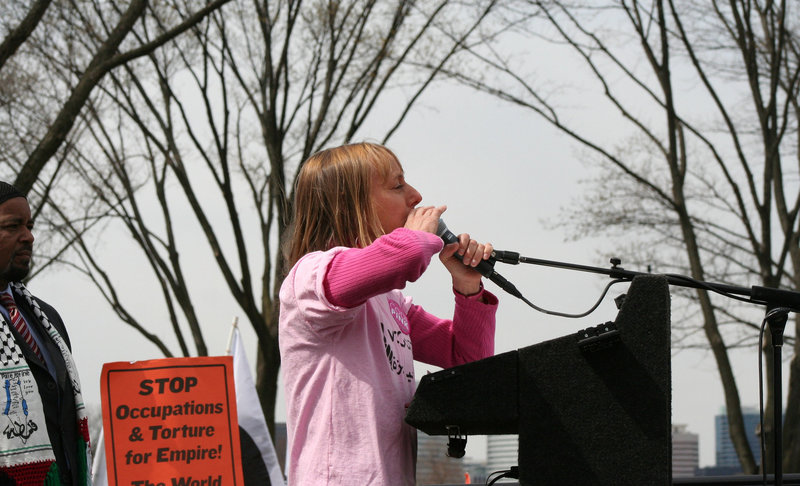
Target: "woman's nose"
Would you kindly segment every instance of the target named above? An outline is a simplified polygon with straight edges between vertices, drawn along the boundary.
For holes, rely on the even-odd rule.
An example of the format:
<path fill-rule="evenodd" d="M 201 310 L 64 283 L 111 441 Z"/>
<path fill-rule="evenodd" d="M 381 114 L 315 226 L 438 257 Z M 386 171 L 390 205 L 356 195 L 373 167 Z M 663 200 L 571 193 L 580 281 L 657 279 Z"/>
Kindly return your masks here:
<path fill-rule="evenodd" d="M 421 195 L 414 187 L 409 185 L 410 190 L 409 193 L 409 205 L 410 207 L 414 207 L 418 205 L 422 200 L 422 196 Z"/>

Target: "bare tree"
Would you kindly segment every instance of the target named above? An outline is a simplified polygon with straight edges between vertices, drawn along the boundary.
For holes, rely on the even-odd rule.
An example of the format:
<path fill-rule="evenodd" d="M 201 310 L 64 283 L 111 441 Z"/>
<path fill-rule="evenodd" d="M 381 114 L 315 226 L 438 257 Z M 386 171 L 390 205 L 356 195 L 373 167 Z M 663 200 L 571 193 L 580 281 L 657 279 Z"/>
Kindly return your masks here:
<path fill-rule="evenodd" d="M 52 0 L 36 0 L 17 26 L 10 29 L 8 33 L 0 44 L 0 70 L 6 62 L 17 50 L 31 34 L 41 20 L 50 4 Z"/>
<path fill-rule="evenodd" d="M 82 111 L 59 176 L 89 189 L 78 196 L 54 189 L 48 195 L 45 216 L 63 240 L 48 256 L 87 274 L 122 321 L 138 330 L 167 356 L 208 354 L 197 281 L 191 277 L 194 262 L 184 255 L 198 249 L 198 234 L 215 268 L 202 276 L 220 283 L 243 313 L 258 338 L 257 386 L 268 423 L 272 430 L 280 359 L 277 343 L 278 293 L 286 269 L 280 250 L 288 230 L 294 180 L 304 159 L 323 147 L 353 140 L 369 118 L 379 117 L 387 140 L 440 70 L 454 62 L 464 46 L 485 38 L 479 27 L 495 4 L 489 0 L 471 8 L 450 0 L 431 2 L 353 0 L 347 1 L 240 1 L 235 1 L 144 58 L 129 61 L 107 75 Z M 117 273 L 96 247 L 109 227 L 122 228 L 139 249 L 163 301 L 179 350 L 172 350 L 161 333 L 143 323 L 127 296 L 118 292 L 119 283 L 130 276 Z M 130 33 L 138 45 L 150 45 L 168 20 L 153 13 L 149 26 Z M 387 109 L 382 100 L 390 93 L 402 100 L 398 109 Z M 422 62 L 435 64 L 431 71 L 417 69 Z M 164 10 L 161 15 L 175 15 L 174 10 Z"/>
<path fill-rule="evenodd" d="M 40 22 L 56 24 L 48 32 L 59 31 L 58 23 L 62 22 L 72 29 L 77 23 L 86 22 L 86 28 L 92 27 L 91 36 L 82 47 L 86 50 L 81 54 L 89 60 L 86 66 L 76 63 L 73 67 L 66 94 L 55 117 L 47 120 L 37 144 L 17 170 L 15 185 L 22 191 L 27 193 L 40 176 L 43 169 L 64 143 L 78 116 L 93 90 L 105 75 L 119 66 L 131 60 L 149 54 L 196 24 L 230 0 L 213 0 L 182 19 L 177 25 L 170 26 L 163 24 L 158 36 L 150 41 L 123 52 L 118 51 L 138 22 L 147 22 L 148 0 L 131 0 L 124 11 L 119 9 L 114 2 L 96 3 L 94 11 L 98 17 L 94 19 L 88 19 L 89 12 L 85 11 L 86 5 L 79 5 L 72 1 L 59 2 L 51 8 L 51 1 L 38 1 L 33 3 L 28 12 L 16 27 L 10 29 L 0 45 L 0 69 L 18 69 L 21 63 L 6 64 L 31 37 Z M 33 49 L 47 49 L 56 40 L 49 37 Z M 51 15 L 47 18 L 48 8 Z"/>
<path fill-rule="evenodd" d="M 547 84 L 552 75 L 526 73 L 507 55 L 494 50 L 473 49 L 474 56 L 490 67 L 494 76 L 479 77 L 463 71 L 450 73 L 462 82 L 536 113 L 573 139 L 602 169 L 586 201 L 572 216 L 580 222 L 576 233 L 593 234 L 637 230 L 634 246 L 650 249 L 633 262 L 652 265 L 659 271 L 686 274 L 699 281 L 718 281 L 800 289 L 797 165 L 797 99 L 800 70 L 796 34 L 798 26 L 791 2 L 659 0 L 615 0 L 600 2 L 523 1 L 506 10 L 505 22 L 533 42 L 544 38 L 555 48 L 562 48 L 583 64 L 583 75 L 596 96 L 579 109 L 592 110 L 605 105 L 629 128 L 629 138 L 623 143 L 576 121 L 575 111 L 566 106 L 564 92 Z M 690 297 L 694 312 L 718 367 L 726 401 L 731 437 L 745 471 L 753 474 L 758 466 L 746 440 L 739 393 L 730 360 L 730 349 L 757 342 L 760 317 L 752 308 L 699 291 L 675 293 Z M 797 437 L 799 376 L 796 361 L 798 344 L 795 340 L 785 426 L 784 469 L 800 470 L 800 442 Z M 779 398 L 768 396 L 765 439 L 771 446 L 771 401 Z M 768 454 L 763 463 L 769 469 L 773 462 Z M 771 355 L 769 341 L 764 352 Z"/>

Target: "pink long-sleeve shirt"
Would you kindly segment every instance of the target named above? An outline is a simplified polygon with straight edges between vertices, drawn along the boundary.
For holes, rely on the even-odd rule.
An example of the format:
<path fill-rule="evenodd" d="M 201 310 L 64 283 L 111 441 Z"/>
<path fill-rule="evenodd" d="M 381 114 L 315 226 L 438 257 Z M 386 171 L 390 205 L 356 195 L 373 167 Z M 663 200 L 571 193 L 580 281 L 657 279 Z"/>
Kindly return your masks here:
<path fill-rule="evenodd" d="M 361 249 L 339 247 L 306 255 L 292 269 L 281 287 L 279 337 L 288 414 L 289 485 L 414 485 L 416 430 L 404 423 L 405 408 L 412 398 L 415 386 L 413 359 L 438 366 L 450 367 L 493 355 L 497 299 L 487 291 L 468 297 L 455 293 L 455 312 L 452 320 L 437 318 L 415 305 L 400 292 L 407 282 L 416 280 L 426 269 L 432 256 L 442 249 L 442 240 L 435 235 L 401 228 L 379 238 L 371 246 Z"/>

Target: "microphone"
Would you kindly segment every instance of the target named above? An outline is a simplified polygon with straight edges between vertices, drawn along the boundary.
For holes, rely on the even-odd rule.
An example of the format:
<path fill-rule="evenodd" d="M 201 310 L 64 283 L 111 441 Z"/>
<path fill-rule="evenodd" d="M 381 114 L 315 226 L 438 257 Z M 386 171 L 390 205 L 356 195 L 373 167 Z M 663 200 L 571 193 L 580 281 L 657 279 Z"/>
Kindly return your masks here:
<path fill-rule="evenodd" d="M 522 299 L 522 296 L 515 286 L 508 281 L 494 270 L 493 264 L 486 260 L 481 260 L 474 269 L 493 282 L 508 293 Z M 439 221 L 436 233 L 447 244 L 458 243 L 458 237 L 449 230 L 443 220 L 439 218 Z M 455 257 L 461 260 L 462 257 L 456 252 Z"/>

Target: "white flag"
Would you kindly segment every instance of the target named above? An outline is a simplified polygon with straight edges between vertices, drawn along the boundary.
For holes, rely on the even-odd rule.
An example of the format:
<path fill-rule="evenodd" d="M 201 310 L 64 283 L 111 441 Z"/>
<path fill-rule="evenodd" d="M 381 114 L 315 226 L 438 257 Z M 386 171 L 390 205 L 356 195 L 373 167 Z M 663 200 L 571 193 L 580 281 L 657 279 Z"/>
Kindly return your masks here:
<path fill-rule="evenodd" d="M 107 486 L 108 482 L 107 476 L 105 452 L 104 437 L 104 432 L 102 426 L 99 434 L 92 466 L 92 481 L 94 486 Z"/>
<path fill-rule="evenodd" d="M 278 486 L 283 486 L 285 482 L 269 431 L 265 421 L 263 413 L 244 349 L 242 345 L 238 328 L 233 331 L 233 341 L 231 347 L 234 364 L 234 374 L 240 437 L 241 435 L 243 471 L 246 485 L 252 484 Z M 268 476 L 269 483 L 265 482 Z"/>

